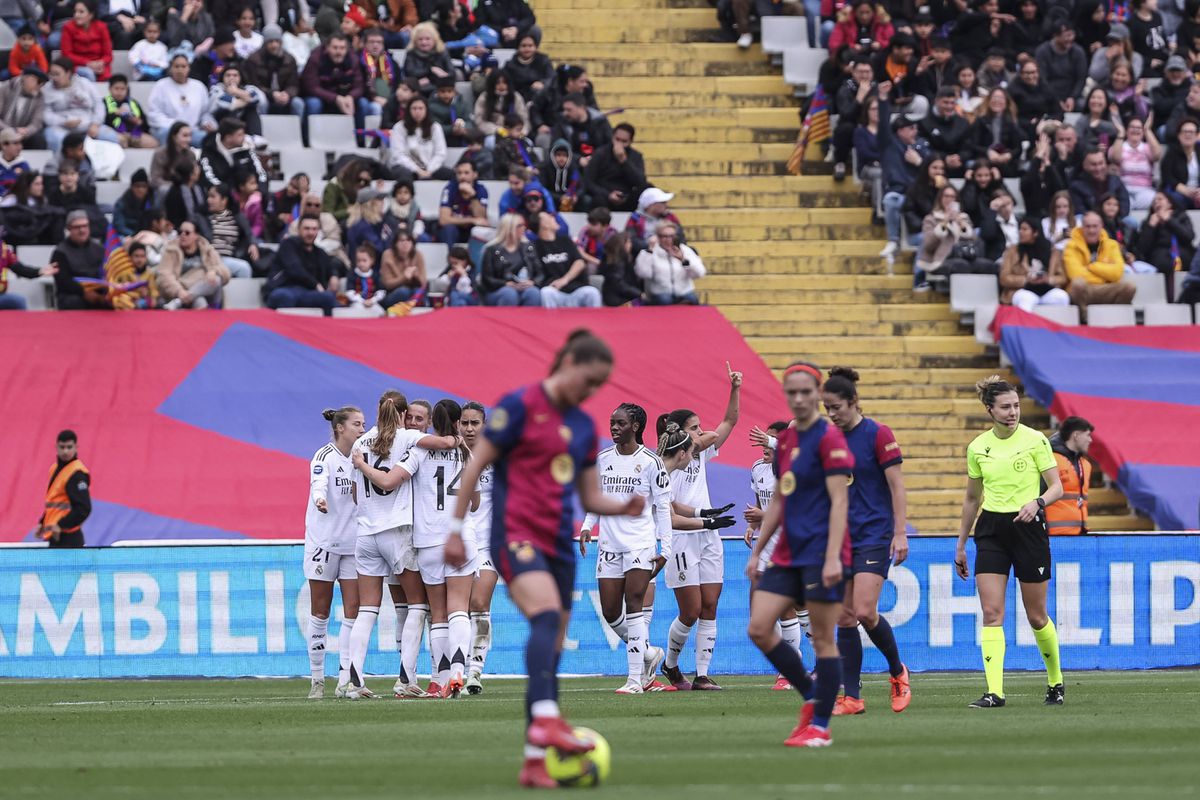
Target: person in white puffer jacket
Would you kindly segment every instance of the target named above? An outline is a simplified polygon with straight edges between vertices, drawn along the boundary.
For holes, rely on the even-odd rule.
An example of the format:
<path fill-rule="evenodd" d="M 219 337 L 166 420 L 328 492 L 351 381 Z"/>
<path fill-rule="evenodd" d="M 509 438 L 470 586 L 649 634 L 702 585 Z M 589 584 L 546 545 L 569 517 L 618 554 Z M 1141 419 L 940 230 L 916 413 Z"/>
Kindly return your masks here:
<path fill-rule="evenodd" d="M 650 305 L 699 304 L 694 281 L 707 273 L 699 254 L 689 246 L 678 242 L 678 228 L 672 223 L 661 223 L 658 227 L 653 241 L 649 242 L 649 249 L 639 252 L 634 265 L 635 272 L 645 283 L 645 292 Z"/>

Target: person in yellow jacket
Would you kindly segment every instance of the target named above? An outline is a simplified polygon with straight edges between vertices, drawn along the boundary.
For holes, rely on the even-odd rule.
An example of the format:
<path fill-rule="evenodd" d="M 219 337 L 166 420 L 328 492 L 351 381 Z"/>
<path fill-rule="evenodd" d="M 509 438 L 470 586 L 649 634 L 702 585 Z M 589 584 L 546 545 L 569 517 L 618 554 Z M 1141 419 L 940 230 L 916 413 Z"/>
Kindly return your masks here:
<path fill-rule="evenodd" d="M 1063 420 L 1058 431 L 1050 440 L 1063 489 L 1062 497 L 1045 509 L 1049 535 L 1075 535 L 1087 533 L 1088 508 L 1087 501 L 1093 466 L 1087 456 L 1092 440 L 1093 425 L 1082 417 L 1070 416 Z"/>
<path fill-rule="evenodd" d="M 79 460 L 77 437 L 73 430 L 64 430 L 57 436 L 57 460 L 50 470 L 50 478 L 46 493 L 45 510 L 39 521 L 39 537 L 48 541 L 50 547 L 76 548 L 84 546 L 84 538 L 81 526 L 91 513 L 90 474 L 86 466 Z"/>
<path fill-rule="evenodd" d="M 1094 212 L 1088 212 L 1083 215 L 1082 224 L 1072 232 L 1062 256 L 1068 282 L 1067 291 L 1075 305 L 1085 312 L 1088 304 L 1130 304 L 1136 291 L 1134 284 L 1122 281 L 1126 264 L 1120 244 L 1105 233 L 1100 215 Z"/>

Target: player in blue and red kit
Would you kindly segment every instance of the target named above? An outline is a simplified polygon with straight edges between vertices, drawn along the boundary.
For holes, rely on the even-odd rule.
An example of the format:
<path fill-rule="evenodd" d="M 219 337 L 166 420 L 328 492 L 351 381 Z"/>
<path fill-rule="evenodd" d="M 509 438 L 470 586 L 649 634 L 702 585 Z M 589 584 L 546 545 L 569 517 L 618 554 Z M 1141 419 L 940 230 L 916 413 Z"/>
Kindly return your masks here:
<path fill-rule="evenodd" d="M 908 670 L 901 661 L 892 627 L 878 612 L 879 597 L 891 564 L 901 564 L 909 554 L 906 532 L 906 498 L 903 480 L 901 449 L 890 428 L 862 415 L 857 389 L 858 374 L 854 369 L 835 367 L 822 389 L 823 402 L 832 422 L 843 432 L 855 462 L 849 493 L 849 527 L 852 546 L 851 576 L 846 582 L 844 608 L 838 623 L 837 642 L 841 654 L 845 694 L 836 704 L 834 715 L 865 714 L 866 706 L 860 695 L 863 649 L 858 627 L 860 623 L 889 664 L 892 711 L 902 712 L 912 699 Z"/>
<path fill-rule="evenodd" d="M 527 740 L 521 785 L 553 789 L 558 784 L 545 772 L 545 749 L 550 746 L 567 755 L 591 751 L 593 744 L 575 736 L 570 725 L 561 717 L 557 702 L 557 667 L 571 607 L 575 575 L 573 499 L 577 489 L 584 511 L 607 516 L 640 515 L 645 499 L 636 493 L 623 502 L 603 494 L 596 472 L 597 437 L 592 419 L 577 407 L 607 382 L 614 361 L 609 346 L 586 330 L 574 331 L 557 355 L 548 379 L 507 394 L 492 411 L 484 434 L 462 474 L 451 533 L 445 547 L 446 560 L 457 567 L 467 557 L 460 531 L 481 471 L 494 463 L 491 554 L 511 597 L 531 625 L 526 647 L 527 685 Z"/>
<path fill-rule="evenodd" d="M 784 744 L 796 747 L 822 747 L 832 743 L 828 729 L 841 680 L 841 664 L 833 633 L 842 608 L 844 580 L 851 563 L 851 544 L 847 533 L 848 481 L 856 463 L 840 430 L 819 415 L 821 372 L 816 366 L 799 361 L 785 369 L 782 388 L 795 422 L 780 434 L 775 455 L 776 491 L 764 515 L 759 537 L 747 565 L 746 575 L 754 581 L 761 552 L 779 534 L 769 567 L 757 579 L 751 602 L 749 636 L 775 667 L 804 698 L 798 724 Z M 816 665 L 816 683 L 809 676 L 798 651 L 783 641 L 774 624 L 782 612 L 793 606 L 808 606 Z"/>

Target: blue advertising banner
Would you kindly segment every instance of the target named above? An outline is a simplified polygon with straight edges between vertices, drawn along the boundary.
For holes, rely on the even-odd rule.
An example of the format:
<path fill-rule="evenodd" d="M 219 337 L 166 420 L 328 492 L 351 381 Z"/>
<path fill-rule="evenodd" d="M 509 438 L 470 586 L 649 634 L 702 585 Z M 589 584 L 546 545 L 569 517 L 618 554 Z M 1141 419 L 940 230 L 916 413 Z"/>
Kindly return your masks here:
<path fill-rule="evenodd" d="M 308 665 L 304 629 L 309 613 L 308 591 L 300 568 L 301 545 L 193 546 L 108 547 L 82 550 L 10 549 L 0 559 L 0 676 L 25 678 L 307 675 Z M 1051 604 L 1061 643 L 1065 670 L 1200 666 L 1200 536 L 1127 535 L 1055 539 Z M 892 570 L 880 605 L 895 629 L 902 656 L 911 670 L 979 670 L 978 631 L 980 612 L 973 584 L 952 574 L 953 539 L 912 538 L 910 560 Z M 579 674 L 625 674 L 624 645 L 602 621 L 596 589 L 594 552 L 581 560 L 562 671 Z M 713 674 L 768 673 L 771 668 L 745 636 L 749 587 L 743 573 L 748 552 L 739 539 L 726 541 L 726 574 Z M 522 673 L 525 624 L 500 588 L 493 607 L 494 644 L 487 665 L 488 673 Z M 1043 669 L 1014 584 L 1010 584 L 1006 622 L 1010 669 Z M 370 674 L 396 674 L 394 615 L 385 603 L 366 668 Z M 659 580 L 651 640 L 662 646 L 675 609 L 674 598 Z M 341 613 L 336 596 L 329 641 L 332 657 Z M 868 645 L 865 668 L 882 671 L 883 659 Z M 680 662 L 686 672 L 694 662 L 690 642 Z"/>

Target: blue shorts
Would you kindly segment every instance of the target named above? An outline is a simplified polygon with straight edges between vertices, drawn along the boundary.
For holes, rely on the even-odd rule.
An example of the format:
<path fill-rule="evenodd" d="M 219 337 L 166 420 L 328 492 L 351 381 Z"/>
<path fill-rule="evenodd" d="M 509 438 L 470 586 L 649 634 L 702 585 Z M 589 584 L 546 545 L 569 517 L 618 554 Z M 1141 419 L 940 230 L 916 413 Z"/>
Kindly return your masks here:
<path fill-rule="evenodd" d="M 521 575 L 532 572 L 548 572 L 554 580 L 559 592 L 561 605 L 564 611 L 570 611 L 572 607 L 576 568 L 576 560 L 549 556 L 528 542 L 513 541 L 505 543 L 493 537 L 492 558 L 499 573 L 506 583 L 510 583 Z"/>
<path fill-rule="evenodd" d="M 863 573 L 879 575 L 884 578 L 888 576 L 891 564 L 890 549 L 890 544 L 877 545 L 853 548 L 852 557 L 851 576 Z"/>
<path fill-rule="evenodd" d="M 829 588 L 824 586 L 821 576 L 822 570 L 821 566 L 782 567 L 772 564 L 758 578 L 754 588 L 756 592 L 763 591 L 792 598 L 799 607 L 809 602 L 842 603 L 844 595 L 844 580 Z"/>

